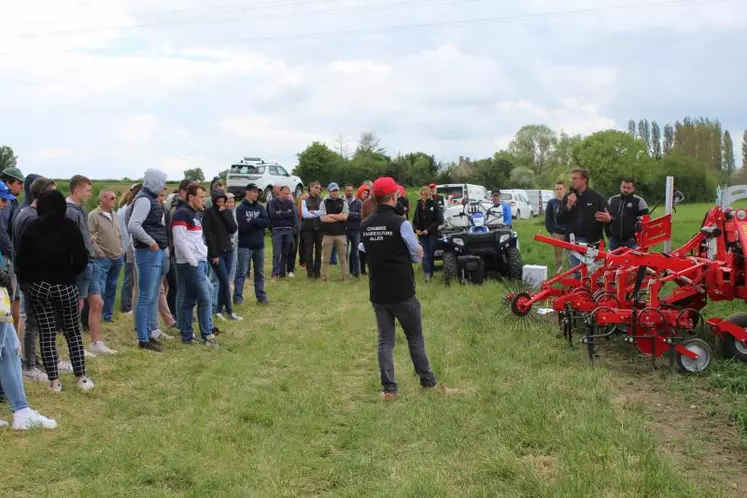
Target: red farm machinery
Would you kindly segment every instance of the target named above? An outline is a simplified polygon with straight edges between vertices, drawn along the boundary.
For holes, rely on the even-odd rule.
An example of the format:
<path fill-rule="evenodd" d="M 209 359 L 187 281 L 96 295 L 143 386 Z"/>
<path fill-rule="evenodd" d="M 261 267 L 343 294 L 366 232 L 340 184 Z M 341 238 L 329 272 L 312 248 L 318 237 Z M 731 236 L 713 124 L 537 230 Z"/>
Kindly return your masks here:
<path fill-rule="evenodd" d="M 532 292 L 511 292 L 506 296 L 512 315 L 526 317 L 538 312 L 535 308 L 544 305 L 556 313 L 565 338 L 572 344 L 574 328 L 581 333 L 581 343 L 586 344 L 590 361 L 595 359 L 595 341 L 621 335 L 626 343 L 651 359 L 653 363 L 666 352 L 671 352 L 670 358 L 684 372 L 702 372 L 710 365 L 713 356 L 710 344 L 696 336 L 703 328 L 720 339 L 726 356 L 747 362 L 747 313 L 738 313 L 726 318 L 711 318 L 704 320 L 701 313 L 708 302 L 747 300 L 747 286 L 745 260 L 747 256 L 747 210 L 730 207 L 736 200 L 747 199 L 747 187 L 740 186 L 718 191 L 719 203 L 708 211 L 697 233 L 681 247 L 667 252 L 653 252 L 653 247 L 671 239 L 672 219 L 670 214 L 654 219 L 647 215 L 640 218 L 636 237 L 638 249 L 622 248 L 607 252 L 603 245 L 575 244 L 536 234 L 534 240 L 575 252 L 581 263 L 562 274 L 542 283 L 539 289 Z"/>

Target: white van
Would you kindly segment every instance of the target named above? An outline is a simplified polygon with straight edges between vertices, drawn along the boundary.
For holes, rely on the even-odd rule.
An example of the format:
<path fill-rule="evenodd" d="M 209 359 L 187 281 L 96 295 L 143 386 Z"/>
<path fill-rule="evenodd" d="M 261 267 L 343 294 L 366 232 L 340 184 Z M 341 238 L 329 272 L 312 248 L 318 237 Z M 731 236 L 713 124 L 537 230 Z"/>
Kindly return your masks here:
<path fill-rule="evenodd" d="M 543 213 L 548 201 L 554 198 L 554 191 L 550 190 L 544 190 L 528 189 L 525 190 L 534 215 L 538 215 Z"/>
<path fill-rule="evenodd" d="M 528 198 L 526 191 L 521 189 L 515 189 L 505 190 L 501 189 L 501 200 L 508 203 L 512 211 L 512 217 L 516 219 L 528 219 L 533 218 L 536 214 Z"/>
<path fill-rule="evenodd" d="M 458 204 L 461 205 L 462 199 L 466 196 L 469 201 L 477 201 L 488 200 L 488 192 L 486 188 L 482 186 L 471 184 L 443 184 L 441 185 L 437 185 L 437 194 L 443 197 L 445 202 L 446 207 Z"/>

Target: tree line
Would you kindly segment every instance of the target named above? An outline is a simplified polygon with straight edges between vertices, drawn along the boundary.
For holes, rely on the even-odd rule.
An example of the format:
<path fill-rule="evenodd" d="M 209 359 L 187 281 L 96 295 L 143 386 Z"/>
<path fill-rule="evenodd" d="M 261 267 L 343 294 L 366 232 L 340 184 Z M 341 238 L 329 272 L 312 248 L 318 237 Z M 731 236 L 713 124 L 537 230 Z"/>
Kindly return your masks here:
<path fill-rule="evenodd" d="M 566 179 L 573 166 L 585 168 L 590 171 L 592 187 L 606 195 L 617 192 L 620 180 L 623 176 L 634 176 L 639 192 L 654 202 L 663 196 L 667 176 L 675 176 L 677 186 L 690 202 L 713 201 L 717 184 L 747 183 L 745 169 L 736 170 L 733 140 L 728 130 L 723 130 L 718 120 L 688 117 L 673 124 L 666 124 L 662 129 L 656 121 L 630 120 L 627 131 L 602 130 L 587 136 L 558 133 L 547 125 L 537 124 L 525 125 L 518 131 L 505 150 L 500 150 L 489 157 L 472 160 L 461 158 L 459 162 L 441 162 L 426 152 L 399 153 L 393 157 L 387 154 L 375 132 L 367 131 L 362 133 L 352 154 L 348 154 L 340 138 L 334 150 L 320 141 L 315 141 L 299 154 L 295 172 L 304 182 L 319 181 L 323 184 L 333 181 L 356 184 L 384 175 L 395 177 L 403 185 L 423 185 L 433 181 L 440 183 L 476 183 L 491 189 L 510 188 L 535 188 L 552 189 L 556 179 Z M 747 130 L 745 130 L 742 150 L 743 164 L 747 164 Z"/>

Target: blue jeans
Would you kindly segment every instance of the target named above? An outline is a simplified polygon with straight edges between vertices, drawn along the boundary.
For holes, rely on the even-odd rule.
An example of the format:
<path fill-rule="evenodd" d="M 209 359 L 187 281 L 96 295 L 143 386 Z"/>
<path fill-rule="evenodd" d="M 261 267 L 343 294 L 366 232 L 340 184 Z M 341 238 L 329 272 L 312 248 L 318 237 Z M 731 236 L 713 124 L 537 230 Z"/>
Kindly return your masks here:
<path fill-rule="evenodd" d="M 78 288 L 80 298 L 85 300 L 92 295 L 101 295 L 100 281 L 98 267 L 95 266 L 94 261 L 90 261 L 86 267 L 81 273 L 76 276 L 76 285 Z"/>
<path fill-rule="evenodd" d="M 182 342 L 190 342 L 194 337 L 192 322 L 193 311 L 196 303 L 199 328 L 202 338 L 206 339 L 212 332 L 213 327 L 212 316 L 212 291 L 208 277 L 208 264 L 201 260 L 196 268 L 188 264 L 177 264 L 177 285 L 183 290 L 181 294 L 182 298 L 181 306 L 178 311 L 178 320 Z"/>
<path fill-rule="evenodd" d="M 19 354 L 20 343 L 19 345 L 16 331 L 12 323 L 0 323 L 0 384 L 2 388 L 0 392 L 4 390 L 5 396 L 10 403 L 11 411 L 14 412 L 29 407 L 26 399 L 21 368 L 21 358 Z"/>
<path fill-rule="evenodd" d="M 633 249 L 637 249 L 637 242 L 635 238 L 630 239 L 622 241 L 618 241 L 615 237 L 609 237 L 609 251 L 613 251 L 621 247 L 625 247 Z"/>
<path fill-rule="evenodd" d="M 336 246 L 333 246 L 329 262 L 329 264 L 337 264 L 337 259 L 338 257 L 337 250 Z"/>
<path fill-rule="evenodd" d="M 129 312 L 132 308 L 132 302 L 134 282 L 133 275 L 133 263 L 124 263 L 124 272 L 120 294 L 120 310 L 123 312 Z"/>
<path fill-rule="evenodd" d="M 231 282 L 235 281 L 235 279 L 238 263 L 238 247 L 235 247 L 233 251 L 231 252 L 232 258 L 232 263 L 231 268 L 229 272 L 229 281 Z"/>
<path fill-rule="evenodd" d="M 217 265 L 211 261 L 212 269 L 218 280 L 218 296 L 217 305 L 212 306 L 215 313 L 224 311 L 229 314 L 233 313 L 230 288 L 229 271 L 230 273 L 233 260 L 232 252 L 229 252 L 220 254 Z"/>
<path fill-rule="evenodd" d="M 273 277 L 278 276 L 286 276 L 287 262 L 293 243 L 293 233 L 292 229 L 280 229 L 272 231 L 273 251 Z"/>
<path fill-rule="evenodd" d="M 361 240 L 361 236 L 360 232 L 347 232 L 347 247 L 349 267 L 350 274 L 356 277 L 358 277 L 360 273 L 360 264 L 359 251 L 358 247 Z"/>
<path fill-rule="evenodd" d="M 215 314 L 218 312 L 219 287 L 219 283 L 218 278 L 215 272 L 212 267 L 212 265 L 208 264 L 208 278 L 210 286 L 211 299 L 212 313 Z"/>
<path fill-rule="evenodd" d="M 111 322 L 113 318 L 113 311 L 117 288 L 118 280 L 122 265 L 123 260 L 121 257 L 113 260 L 108 258 L 95 259 L 94 264 L 97 269 L 96 274 L 99 279 L 99 287 L 104 302 L 102 312 L 103 321 Z"/>
<path fill-rule="evenodd" d="M 428 235 L 426 236 L 418 236 L 419 241 L 424 253 L 422 263 L 424 273 L 429 276 L 432 276 L 435 270 L 435 263 L 434 258 L 435 250 L 435 246 L 437 239 L 437 235 Z"/>
<path fill-rule="evenodd" d="M 254 267 L 254 286 L 256 299 L 261 302 L 267 300 L 267 296 L 264 289 L 264 269 L 265 255 L 264 248 L 254 249 L 238 247 L 238 258 L 236 274 L 234 282 L 234 295 L 233 297 L 234 303 L 239 304 L 243 303 L 243 290 L 245 279 L 251 268 L 252 262 Z"/>
<path fill-rule="evenodd" d="M 157 328 L 158 308 L 157 304 L 160 293 L 160 285 L 163 274 L 164 254 L 163 250 L 152 251 L 147 248 L 136 248 L 135 253 L 138 281 L 138 297 L 134 315 L 134 320 L 139 342 L 144 344 L 150 342 L 150 333 Z M 156 326 L 152 323 L 156 318 Z"/>

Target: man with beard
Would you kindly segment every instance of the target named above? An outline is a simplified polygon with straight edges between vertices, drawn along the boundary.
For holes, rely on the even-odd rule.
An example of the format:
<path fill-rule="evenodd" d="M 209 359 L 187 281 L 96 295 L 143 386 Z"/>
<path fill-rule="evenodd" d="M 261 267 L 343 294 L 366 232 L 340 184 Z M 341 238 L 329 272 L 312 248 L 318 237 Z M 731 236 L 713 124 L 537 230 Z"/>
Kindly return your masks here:
<path fill-rule="evenodd" d="M 611 197 L 608 202 L 611 220 L 605 229 L 609 239 L 609 249 L 614 250 L 620 247 L 637 248 L 637 242 L 635 238 L 637 221 L 639 217 L 649 213 L 648 205 L 643 198 L 635 194 L 635 183 L 633 178 L 624 177 L 620 185 L 620 194 Z"/>

